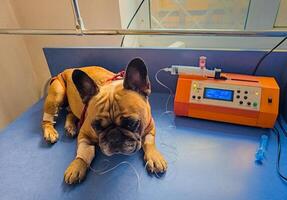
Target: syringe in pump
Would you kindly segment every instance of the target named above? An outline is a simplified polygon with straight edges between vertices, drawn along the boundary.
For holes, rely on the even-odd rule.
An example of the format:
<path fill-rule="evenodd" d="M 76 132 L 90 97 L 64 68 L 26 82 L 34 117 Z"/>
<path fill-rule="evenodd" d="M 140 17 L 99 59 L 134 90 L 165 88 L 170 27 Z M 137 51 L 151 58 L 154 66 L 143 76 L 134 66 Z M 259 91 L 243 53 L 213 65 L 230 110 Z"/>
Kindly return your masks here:
<path fill-rule="evenodd" d="M 205 68 L 202 68 L 194 66 L 188 66 L 176 65 L 172 65 L 172 66 L 168 68 L 164 68 L 164 71 L 168 71 L 169 72 L 173 75 L 188 75 L 199 76 L 208 77 L 212 77 L 216 79 L 220 79 L 221 77 L 221 69 L 215 68 L 214 70 L 210 70 Z"/>
<path fill-rule="evenodd" d="M 193 66 L 189 66 L 173 65 L 169 68 L 164 68 L 164 72 L 165 71 L 171 72 L 172 75 L 188 75 L 206 77 L 204 78 L 210 77 L 216 79 L 221 79 L 221 69 L 215 68 L 214 70 L 210 70 L 206 69 L 206 62 L 207 58 L 204 56 L 200 56 L 199 61 L 199 67 Z"/>

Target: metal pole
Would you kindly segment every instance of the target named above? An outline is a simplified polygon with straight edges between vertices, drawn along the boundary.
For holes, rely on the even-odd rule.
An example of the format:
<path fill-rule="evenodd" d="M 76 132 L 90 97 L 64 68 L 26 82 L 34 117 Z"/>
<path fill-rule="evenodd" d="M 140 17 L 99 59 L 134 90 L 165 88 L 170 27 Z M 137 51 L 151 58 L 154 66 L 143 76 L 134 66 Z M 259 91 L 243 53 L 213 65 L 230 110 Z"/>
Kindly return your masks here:
<path fill-rule="evenodd" d="M 149 15 L 148 13 L 149 17 L 149 28 L 152 29 L 151 20 L 151 4 L 150 0 L 148 0 L 148 5 Z"/>
<path fill-rule="evenodd" d="M 81 35 L 81 33 L 80 33 L 74 29 L 0 29 L 0 35 Z"/>
<path fill-rule="evenodd" d="M 182 36 L 219 36 L 242 37 L 287 37 L 287 31 L 261 30 L 263 31 L 251 31 L 231 30 L 213 29 L 209 29 L 175 30 L 162 29 L 156 30 L 157 29 L 149 30 L 125 29 L 99 29 L 93 30 L 83 29 L 81 34 L 77 30 L 70 29 L 0 29 L 0 35 L 59 35 L 152 35 L 175 36 L 175 35 Z"/>
<path fill-rule="evenodd" d="M 76 30 L 80 31 L 82 34 L 83 30 L 85 30 L 84 23 L 80 13 L 79 5 L 78 4 L 78 0 L 71 0 L 71 2 L 73 10 L 74 18 L 75 22 L 75 26 Z"/>

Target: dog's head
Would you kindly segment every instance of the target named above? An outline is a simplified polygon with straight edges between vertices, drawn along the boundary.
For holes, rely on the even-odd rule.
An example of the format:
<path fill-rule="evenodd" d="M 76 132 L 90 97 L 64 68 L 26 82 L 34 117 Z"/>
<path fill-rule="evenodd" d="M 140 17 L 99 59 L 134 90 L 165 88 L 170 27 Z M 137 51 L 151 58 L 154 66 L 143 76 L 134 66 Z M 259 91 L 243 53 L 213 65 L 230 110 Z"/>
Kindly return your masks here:
<path fill-rule="evenodd" d="M 150 82 L 148 76 L 147 68 L 144 62 L 140 59 L 136 58 L 129 63 L 126 69 L 124 80 L 119 84 L 112 84 L 102 87 L 98 87 L 90 77 L 81 70 L 75 70 L 72 75 L 73 81 L 77 88 L 84 103 L 89 103 L 87 111 L 87 117 L 85 121 L 85 125 L 91 126 L 97 136 L 99 145 L 103 153 L 108 156 L 119 153 L 129 155 L 137 151 L 141 148 L 141 139 L 144 133 L 145 128 L 150 125 L 151 120 L 150 107 L 147 98 L 151 91 Z"/>

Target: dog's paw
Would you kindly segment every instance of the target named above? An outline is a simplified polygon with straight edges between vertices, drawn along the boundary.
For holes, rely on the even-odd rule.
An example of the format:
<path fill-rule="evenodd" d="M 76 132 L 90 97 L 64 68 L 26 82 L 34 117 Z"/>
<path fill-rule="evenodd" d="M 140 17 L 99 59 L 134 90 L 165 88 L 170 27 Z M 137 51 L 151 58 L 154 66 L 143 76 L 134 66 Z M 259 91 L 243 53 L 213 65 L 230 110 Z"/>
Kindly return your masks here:
<path fill-rule="evenodd" d="M 162 155 L 158 150 L 154 148 L 155 149 L 151 149 L 145 152 L 144 159 L 147 165 L 147 168 L 150 172 L 161 173 L 165 172 L 167 169 L 167 163 L 163 156 Z"/>
<path fill-rule="evenodd" d="M 66 170 L 64 174 L 64 179 L 67 184 L 71 184 L 80 183 L 85 177 L 87 169 L 87 165 L 82 159 L 78 158 L 76 158 L 76 159 L 72 161 L 68 168 Z"/>
<path fill-rule="evenodd" d="M 65 125 L 64 129 L 65 127 L 65 131 L 68 136 L 73 137 L 77 135 L 77 128 L 75 124 L 70 122 L 68 122 L 66 121 Z"/>
<path fill-rule="evenodd" d="M 44 127 L 43 128 L 43 133 L 44 139 L 48 142 L 53 144 L 53 143 L 57 142 L 58 138 L 59 140 L 59 135 L 58 133 L 53 126 L 46 126 Z"/>

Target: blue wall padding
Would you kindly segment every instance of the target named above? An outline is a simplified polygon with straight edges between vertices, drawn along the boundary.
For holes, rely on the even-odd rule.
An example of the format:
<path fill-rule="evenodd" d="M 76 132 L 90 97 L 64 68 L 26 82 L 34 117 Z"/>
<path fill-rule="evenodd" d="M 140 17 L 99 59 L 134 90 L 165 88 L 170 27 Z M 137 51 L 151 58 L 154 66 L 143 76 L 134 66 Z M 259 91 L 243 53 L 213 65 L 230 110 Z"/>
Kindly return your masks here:
<path fill-rule="evenodd" d="M 251 74 L 259 59 L 264 55 L 265 51 L 245 51 L 241 50 L 237 51 L 223 50 L 203 50 L 183 49 L 133 48 L 44 48 L 44 52 L 52 75 L 53 76 L 67 68 L 72 67 L 95 65 L 99 65 L 115 72 L 123 70 L 129 61 L 136 57 L 140 57 L 144 59 L 149 68 L 149 72 L 152 85 L 152 90 L 156 92 L 168 92 L 156 82 L 154 76 L 159 69 L 170 66 L 174 64 L 187 65 L 198 65 L 198 58 L 203 55 L 207 57 L 207 64 L 208 68 L 220 68 L 225 72 L 239 73 L 246 74 Z M 283 51 L 279 52 L 274 52 L 265 59 L 257 72 L 257 75 L 268 76 L 272 76 L 276 78 L 281 89 L 281 113 L 283 113 L 284 118 L 287 119 L 287 104 L 285 107 L 283 102 L 287 100 L 287 94 L 282 91 L 287 89 L 287 52 Z M 158 77 L 170 87 L 175 90 L 177 78 L 164 72 Z"/>

